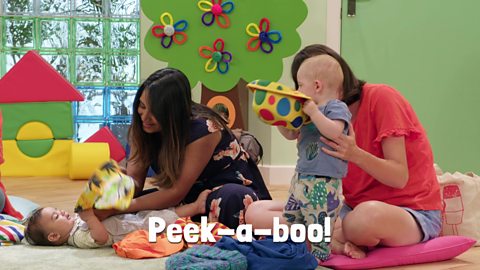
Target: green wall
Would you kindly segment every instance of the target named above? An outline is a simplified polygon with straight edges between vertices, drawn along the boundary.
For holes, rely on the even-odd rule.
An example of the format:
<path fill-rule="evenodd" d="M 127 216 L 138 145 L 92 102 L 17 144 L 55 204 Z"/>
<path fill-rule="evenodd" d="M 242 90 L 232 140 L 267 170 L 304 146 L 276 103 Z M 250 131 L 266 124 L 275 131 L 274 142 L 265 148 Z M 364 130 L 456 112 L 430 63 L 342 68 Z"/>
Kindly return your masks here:
<path fill-rule="evenodd" d="M 264 155 L 263 164 L 268 165 L 295 165 L 296 161 L 296 153 L 295 142 L 285 140 L 276 129 L 269 126 L 260 121 L 249 107 L 249 130 L 255 134 L 264 147 Z M 327 0 L 305 0 L 309 10 L 307 17 L 303 24 L 297 29 L 302 38 L 302 43 L 301 47 L 314 43 L 324 43 L 326 40 L 326 10 Z M 145 52 L 144 45 L 144 38 L 152 23 L 142 12 L 141 19 L 141 81 L 145 80 L 151 73 L 160 68 L 167 66 L 167 63 L 156 60 L 151 57 Z M 294 86 L 290 76 L 290 66 L 293 56 L 284 59 L 284 69 L 282 77 L 279 81 L 287 85 Z M 201 87 L 198 83 L 193 90 L 193 96 L 196 101 L 200 100 Z"/>
<path fill-rule="evenodd" d="M 477 12 L 480 8 L 480 1 L 476 0 L 451 1 L 445 0 L 407 0 L 357 1 L 357 13 L 355 17 L 346 17 L 346 9 L 347 0 L 343 0 L 343 11 L 341 53 L 350 64 L 358 77 L 373 83 L 387 83 L 401 91 L 412 104 L 427 131 L 434 151 L 435 161 L 445 171 L 473 171 L 480 174 L 480 88 L 478 81 L 480 69 L 480 17 Z"/>
<path fill-rule="evenodd" d="M 429 136 L 437 163 L 446 171 L 473 171 L 480 174 L 480 121 L 475 117 L 480 116 L 480 87 L 476 82 L 477 74 L 480 70 L 480 18 L 475 14 L 480 8 L 480 1 L 474 0 L 451 1 L 443 0 L 407 0 L 357 1 L 357 15 L 353 17 L 346 17 L 346 0 L 343 0 L 341 52 L 359 77 L 373 83 L 384 83 L 389 84 L 400 90 L 413 105 Z M 259 121 L 253 111 L 249 110 L 249 129 L 257 136 L 265 147 L 264 165 L 294 165 L 296 160 L 295 142 L 284 140 L 275 128 L 270 127 Z M 302 39 L 302 47 L 309 44 L 326 42 L 327 0 L 305 0 L 310 12 L 306 20 L 298 29 Z M 152 71 L 167 65 L 148 56 L 142 48 L 141 55 L 141 78 L 142 82 Z M 289 70 L 292 57 L 284 59 L 284 71 L 280 82 L 292 86 Z M 141 43 L 151 23 L 142 14 L 141 21 Z M 200 101 L 200 83 L 193 90 L 194 99 Z"/>

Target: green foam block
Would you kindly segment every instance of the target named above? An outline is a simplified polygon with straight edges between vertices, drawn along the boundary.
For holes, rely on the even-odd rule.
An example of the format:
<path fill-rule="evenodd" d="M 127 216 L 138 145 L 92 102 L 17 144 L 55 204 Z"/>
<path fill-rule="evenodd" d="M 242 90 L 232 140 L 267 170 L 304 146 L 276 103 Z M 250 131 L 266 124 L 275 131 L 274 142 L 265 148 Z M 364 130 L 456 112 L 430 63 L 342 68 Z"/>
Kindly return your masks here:
<path fill-rule="evenodd" d="M 45 123 L 52 131 L 54 139 L 71 139 L 73 135 L 73 121 L 72 102 L 35 102 L 33 103 L 22 103 L 0 104 L 0 109 L 3 115 L 3 140 L 15 140 L 20 127 L 27 123 L 34 121 Z"/>
<path fill-rule="evenodd" d="M 48 153 L 52 147 L 53 145 L 54 140 L 52 139 L 45 139 L 43 140 L 27 140 L 17 141 L 17 144 L 21 152 L 30 157 L 35 158 L 41 157 Z"/>

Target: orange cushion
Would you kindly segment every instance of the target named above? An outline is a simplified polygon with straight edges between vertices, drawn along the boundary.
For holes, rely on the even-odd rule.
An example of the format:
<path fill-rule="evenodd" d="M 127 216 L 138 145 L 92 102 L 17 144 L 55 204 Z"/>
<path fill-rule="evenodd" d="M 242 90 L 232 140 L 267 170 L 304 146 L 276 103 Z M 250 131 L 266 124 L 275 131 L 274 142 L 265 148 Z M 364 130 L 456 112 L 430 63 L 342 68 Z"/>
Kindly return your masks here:
<path fill-rule="evenodd" d="M 117 254 L 122 257 L 134 259 L 153 258 L 158 258 L 165 257 L 180 251 L 184 247 L 184 242 L 174 243 L 169 242 L 164 233 L 157 236 L 156 242 L 152 243 L 148 241 L 148 232 L 144 230 L 138 230 L 129 234 L 122 240 L 113 244 L 113 248 Z"/>

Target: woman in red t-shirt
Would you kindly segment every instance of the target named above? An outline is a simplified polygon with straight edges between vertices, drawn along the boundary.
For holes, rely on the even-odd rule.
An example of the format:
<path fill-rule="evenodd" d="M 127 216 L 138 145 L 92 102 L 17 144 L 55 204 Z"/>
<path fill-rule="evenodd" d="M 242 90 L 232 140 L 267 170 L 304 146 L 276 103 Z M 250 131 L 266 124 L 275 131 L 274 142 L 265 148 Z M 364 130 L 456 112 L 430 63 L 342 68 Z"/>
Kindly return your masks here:
<path fill-rule="evenodd" d="M 347 175 L 342 183 L 345 200 L 335 227 L 331 251 L 355 258 L 365 257 L 364 251 L 358 246 L 401 246 L 423 242 L 438 236 L 441 230 L 441 201 L 439 187 L 433 165 L 433 155 L 426 133 L 409 102 L 396 90 L 386 85 L 369 84 L 357 79 L 344 59 L 332 49 L 323 45 L 311 45 L 306 47 L 296 55 L 291 68 L 293 80 L 298 88 L 296 76 L 300 65 L 308 58 L 320 55 L 330 55 L 338 61 L 344 74 L 342 100 L 349 106 L 352 116 L 349 135 L 343 135 L 332 141 L 322 138 L 323 142 L 335 150 L 321 149 L 326 153 L 349 162 Z M 260 201 L 250 205 L 246 215 L 246 221 L 253 224 L 255 228 L 269 228 L 273 222 L 268 217 L 280 216 L 284 203 Z"/>

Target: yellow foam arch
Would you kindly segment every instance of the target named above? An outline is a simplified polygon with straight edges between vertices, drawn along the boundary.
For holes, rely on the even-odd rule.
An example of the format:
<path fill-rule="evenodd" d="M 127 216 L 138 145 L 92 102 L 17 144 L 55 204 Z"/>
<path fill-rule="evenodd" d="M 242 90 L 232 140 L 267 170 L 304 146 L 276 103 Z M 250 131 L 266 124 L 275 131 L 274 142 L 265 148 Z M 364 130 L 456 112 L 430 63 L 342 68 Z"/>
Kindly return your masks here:
<path fill-rule="evenodd" d="M 53 139 L 54 137 L 52 132 L 49 126 L 41 122 L 34 121 L 36 122 L 29 122 L 23 125 L 19 130 L 16 137 L 17 140 L 40 140 Z"/>

